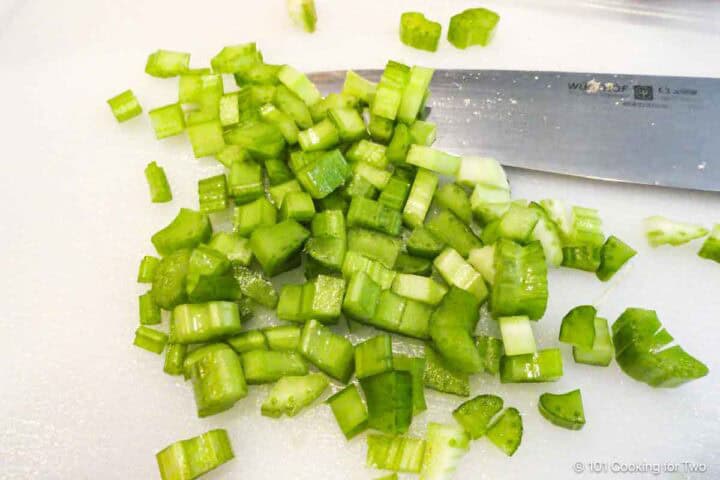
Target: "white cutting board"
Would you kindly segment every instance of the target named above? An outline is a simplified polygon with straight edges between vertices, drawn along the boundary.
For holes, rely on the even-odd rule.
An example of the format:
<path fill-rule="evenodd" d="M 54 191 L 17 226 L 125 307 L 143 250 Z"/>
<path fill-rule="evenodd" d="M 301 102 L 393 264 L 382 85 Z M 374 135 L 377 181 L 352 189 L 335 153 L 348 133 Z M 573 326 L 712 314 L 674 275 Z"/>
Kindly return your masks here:
<path fill-rule="evenodd" d="M 127 88 L 133 88 L 146 110 L 175 100 L 175 80 L 163 81 L 142 74 L 146 55 L 157 47 L 193 51 L 193 66 L 202 66 L 222 45 L 256 40 L 270 63 L 289 63 L 306 70 L 382 67 L 388 58 L 438 67 L 536 69 L 720 76 L 720 38 L 714 34 L 636 24 L 590 10 L 566 12 L 560 4 L 544 7 L 495 1 L 483 3 L 503 16 L 493 45 L 459 52 L 443 41 L 436 55 L 415 51 L 397 41 L 397 23 L 401 11 L 419 9 L 446 25 L 451 14 L 476 3 L 461 1 L 427 2 L 318 0 L 319 30 L 312 36 L 292 29 L 281 1 L 57 1 L 7 2 L 0 6 L 0 60 L 2 183 L 0 190 L 0 294 L 0 479 L 157 479 L 154 453 L 170 443 L 218 427 L 229 429 L 237 459 L 206 478 L 279 479 L 370 479 L 383 473 L 364 468 L 365 443 L 362 436 L 346 444 L 326 406 L 317 406 L 290 420 L 270 420 L 258 414 L 266 388 L 258 388 L 229 412 L 203 420 L 196 418 L 190 385 L 162 373 L 162 358 L 131 346 L 137 319 L 136 297 L 144 290 L 134 282 L 139 258 L 152 252 L 148 236 L 169 221 L 180 206 L 195 206 L 195 181 L 218 170 L 212 161 L 195 161 L 184 137 L 155 142 L 146 115 L 119 126 L 112 117 L 104 100 Z M 708 364 L 710 376 L 675 390 L 656 390 L 627 378 L 614 364 L 607 369 L 576 365 L 564 347 L 566 376 L 554 384 L 500 386 L 486 375 L 474 381 L 474 392 L 495 392 L 523 413 L 525 434 L 515 457 L 507 458 L 485 440 L 475 442 L 459 468 L 458 479 L 579 478 L 572 470 L 575 462 L 661 463 L 704 462 L 710 472 L 697 478 L 720 478 L 720 358 L 719 307 L 720 265 L 695 257 L 699 244 L 650 250 L 641 235 L 641 219 L 653 213 L 708 224 L 720 220 L 719 195 L 610 184 L 511 170 L 513 192 L 517 198 L 560 197 L 574 203 L 600 208 L 607 228 L 638 249 L 638 258 L 610 285 L 580 271 L 552 271 L 548 315 L 534 328 L 540 347 L 554 347 L 561 315 L 577 304 L 599 301 L 600 313 L 613 321 L 626 306 L 652 307 L 683 346 Z M 588 424 L 580 433 L 552 427 L 536 411 L 537 396 L 544 391 L 560 392 L 582 387 Z M 171 204 L 150 205 L 142 170 L 152 159 L 166 167 L 175 198 Z M 410 433 L 422 435 L 427 421 L 451 421 L 450 412 L 460 399 L 428 392 L 429 410 L 415 420 Z"/>

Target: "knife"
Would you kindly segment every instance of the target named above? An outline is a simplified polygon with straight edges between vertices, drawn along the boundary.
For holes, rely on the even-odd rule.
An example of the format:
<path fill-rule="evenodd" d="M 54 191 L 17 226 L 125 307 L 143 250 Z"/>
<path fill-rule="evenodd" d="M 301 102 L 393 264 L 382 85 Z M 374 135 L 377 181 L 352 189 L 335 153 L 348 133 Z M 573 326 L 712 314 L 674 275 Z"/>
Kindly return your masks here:
<path fill-rule="evenodd" d="M 491 156 L 507 166 L 612 181 L 720 192 L 720 79 L 616 74 L 487 70 L 437 70 L 432 81 L 429 120 L 437 124 L 439 135 L 435 146 L 457 154 Z M 341 90 L 346 71 L 315 72 L 309 76 L 324 93 Z M 377 81 L 382 70 L 357 70 L 366 78 Z"/>

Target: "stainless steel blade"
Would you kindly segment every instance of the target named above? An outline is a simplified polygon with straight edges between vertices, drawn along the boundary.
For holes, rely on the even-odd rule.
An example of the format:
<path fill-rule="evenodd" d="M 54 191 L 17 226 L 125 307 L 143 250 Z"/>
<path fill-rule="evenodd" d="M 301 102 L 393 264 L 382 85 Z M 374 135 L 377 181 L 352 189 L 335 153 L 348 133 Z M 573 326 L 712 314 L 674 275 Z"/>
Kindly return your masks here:
<path fill-rule="evenodd" d="M 429 119 L 438 125 L 437 146 L 457 154 L 491 156 L 508 166 L 605 180 L 713 191 L 720 191 L 720 79 L 609 74 L 547 72 L 461 70 L 437 70 L 432 82 Z M 345 71 L 315 73 L 310 76 L 324 93 L 341 90 Z M 360 74 L 374 80 L 379 78 L 380 70 L 358 70 Z"/>

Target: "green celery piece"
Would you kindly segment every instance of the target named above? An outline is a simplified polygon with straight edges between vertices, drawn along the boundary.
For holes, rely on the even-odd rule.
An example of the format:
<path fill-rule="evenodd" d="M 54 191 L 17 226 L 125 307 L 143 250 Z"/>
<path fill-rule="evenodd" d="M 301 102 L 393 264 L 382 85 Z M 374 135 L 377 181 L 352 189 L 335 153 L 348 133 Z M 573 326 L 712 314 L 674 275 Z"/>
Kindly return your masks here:
<path fill-rule="evenodd" d="M 215 155 L 222 151 L 225 147 L 225 143 L 222 126 L 218 120 L 211 120 L 187 126 L 187 132 L 193 151 L 195 157 L 198 158 Z"/>
<path fill-rule="evenodd" d="M 720 263 L 720 224 L 716 224 L 713 228 L 708 238 L 706 239 L 698 253 L 699 257 L 711 260 Z"/>
<path fill-rule="evenodd" d="M 543 248 L 548 265 L 555 267 L 561 266 L 563 259 L 562 242 L 559 230 L 546 213 L 542 206 L 532 201 L 529 206 L 533 210 L 538 214 L 538 221 L 530 235 L 530 240 L 539 241 Z"/>
<path fill-rule="evenodd" d="M 282 378 L 273 386 L 261 407 L 261 411 L 262 415 L 275 418 L 278 418 L 284 414 L 290 417 L 297 415 L 300 411 L 322 395 L 329 384 L 327 377 L 320 373 L 312 373 L 304 376 L 287 376 Z"/>
<path fill-rule="evenodd" d="M 452 176 L 456 176 L 460 168 L 461 161 L 461 157 L 455 156 L 427 146 L 414 144 L 411 145 L 406 158 L 406 163 L 443 175 Z"/>
<path fill-rule="evenodd" d="M 373 468 L 398 471 L 399 472 L 418 473 L 421 469 L 425 451 L 425 440 L 418 438 L 406 436 L 399 436 L 376 434 L 370 434 L 367 438 L 368 449 L 367 450 L 366 465 Z"/>
<path fill-rule="evenodd" d="M 434 259 L 433 264 L 444 280 L 450 285 L 461 289 L 475 296 L 478 302 L 483 303 L 488 296 L 488 290 L 481 274 L 476 271 L 458 252 L 451 248 L 447 248 L 438 256 Z"/>
<path fill-rule="evenodd" d="M 310 33 L 315 31 L 317 20 L 317 15 L 314 0 L 291 0 L 287 2 L 289 15 L 295 25 Z"/>
<path fill-rule="evenodd" d="M 245 378 L 248 384 L 256 384 L 273 383 L 286 376 L 300 376 L 308 374 L 308 368 L 302 357 L 297 352 L 263 350 L 261 349 L 256 349 L 244 353 L 240 356 Z"/>
<path fill-rule="evenodd" d="M 144 171 L 150 190 L 151 201 L 154 203 L 164 203 L 172 200 L 172 195 L 168 181 L 163 168 L 158 166 L 156 162 L 152 162 L 147 165 Z"/>
<path fill-rule="evenodd" d="M 348 201 L 343 192 L 342 189 L 338 189 L 322 199 L 318 199 L 316 202 L 316 207 L 322 212 L 332 210 L 336 210 L 344 214 L 347 212 L 349 206 Z"/>
<path fill-rule="evenodd" d="M 498 322 L 502 337 L 505 354 L 510 356 L 517 355 L 532 354 L 537 351 L 535 340 L 528 316 L 514 316 L 512 317 L 502 317 L 498 318 Z"/>
<path fill-rule="evenodd" d="M 288 321 L 304 322 L 307 318 L 303 309 L 303 294 L 305 291 L 304 285 L 296 284 L 287 284 L 282 287 L 280 293 L 277 308 L 277 314 L 279 320 Z"/>
<path fill-rule="evenodd" d="M 466 259 L 472 249 L 482 247 L 482 242 L 475 235 L 472 230 L 450 211 L 446 210 L 441 210 L 437 215 L 429 220 L 426 224 L 426 228 L 444 243 L 453 248 L 463 257 Z"/>
<path fill-rule="evenodd" d="M 314 292 L 310 306 L 310 313 L 313 318 L 325 323 L 335 323 L 341 314 L 341 312 L 346 286 L 345 279 L 319 274 L 312 283 L 315 287 Z"/>
<path fill-rule="evenodd" d="M 435 193 L 435 199 L 440 207 L 450 211 L 466 224 L 470 224 L 472 220 L 472 211 L 469 197 L 462 187 L 453 183 L 447 183 L 438 189 Z"/>
<path fill-rule="evenodd" d="M 234 265 L 232 271 L 233 275 L 239 284 L 242 294 L 260 304 L 269 308 L 275 308 L 278 302 L 278 296 L 272 283 L 260 273 L 241 265 Z"/>
<path fill-rule="evenodd" d="M 312 236 L 305 245 L 305 251 L 311 258 L 322 266 L 328 269 L 338 271 L 341 269 L 346 250 L 346 241 L 343 239 L 324 236 Z"/>
<path fill-rule="evenodd" d="M 430 318 L 433 310 L 431 306 L 411 299 L 407 299 L 406 306 L 402 315 L 400 324 L 397 331 L 401 334 L 421 339 L 429 339 L 429 328 Z"/>
<path fill-rule="evenodd" d="M 332 121 L 338 132 L 342 142 L 351 142 L 361 139 L 367 135 L 366 127 L 363 119 L 359 112 L 353 107 L 336 107 L 328 110 L 328 118 Z"/>
<path fill-rule="evenodd" d="M 237 85 L 240 86 L 247 84 L 268 85 L 277 85 L 279 81 L 276 76 L 282 66 L 276 65 L 261 63 L 256 63 L 246 69 L 233 74 Z"/>
<path fill-rule="evenodd" d="M 145 72 L 152 76 L 160 78 L 168 78 L 176 76 L 181 73 L 185 72 L 189 69 L 190 53 L 165 50 L 159 49 L 148 56 L 145 68 Z"/>
<path fill-rule="evenodd" d="M 430 305 L 436 305 L 440 303 L 448 290 L 445 286 L 430 278 L 417 275 L 401 274 L 397 274 L 392 284 L 392 288 L 393 292 L 404 297 L 418 301 Z"/>
<path fill-rule="evenodd" d="M 510 209 L 510 193 L 509 189 L 503 189 L 481 185 L 476 185 L 474 188 L 470 198 L 471 208 L 476 218 L 477 218 L 487 226 L 492 223 L 496 223 L 495 229 L 498 229 L 500 218 Z M 482 239 L 486 243 L 492 243 L 484 239 Z"/>
<path fill-rule="evenodd" d="M 270 187 L 268 190 L 268 195 L 274 206 L 279 210 L 281 209 L 285 196 L 290 193 L 295 192 L 303 192 L 303 189 L 297 179 L 293 179 L 284 183 Z"/>
<path fill-rule="evenodd" d="M 153 235 L 151 240 L 159 254 L 165 256 L 181 249 L 193 248 L 200 244 L 208 241 L 212 234 L 212 227 L 208 218 L 205 214 L 185 208 L 181 208 L 178 214 L 169 225 L 164 228 Z"/>
<path fill-rule="evenodd" d="M 198 414 L 200 418 L 216 414 L 229 409 L 238 401 L 247 395 L 247 387 L 239 357 L 229 346 L 222 344 L 212 344 L 193 351 L 193 358 L 188 368 L 193 385 Z"/>
<path fill-rule="evenodd" d="M 162 480 L 189 480 L 197 478 L 227 462 L 233 459 L 234 455 L 229 437 L 225 429 L 214 429 L 195 437 L 175 442 L 157 453 L 156 458 Z"/>
<path fill-rule="evenodd" d="M 425 366 L 425 359 L 421 357 L 412 357 L 401 355 L 393 355 L 393 369 L 400 371 L 407 371 L 411 376 L 412 386 L 413 416 L 418 414 L 427 409 L 424 393 L 423 377 Z"/>
<path fill-rule="evenodd" d="M 502 412 L 499 416 L 488 429 L 486 434 L 488 439 L 505 453 L 509 456 L 512 456 L 520 445 L 522 439 L 523 429 L 522 417 L 516 408 L 510 407 Z"/>
<path fill-rule="evenodd" d="M 373 315 L 369 316 L 366 322 L 378 328 L 393 332 L 399 332 L 403 315 L 407 305 L 407 300 L 400 296 L 395 294 L 390 290 L 384 290 L 380 293 L 378 289 L 379 298 Z M 362 272 L 356 275 L 362 275 Z"/>
<path fill-rule="evenodd" d="M 267 227 L 260 227 L 253 232 L 250 239 L 250 246 L 255 256 L 267 275 L 273 276 L 288 270 L 293 265 L 288 263 L 292 256 L 299 252 L 310 234 L 303 226 L 293 220 L 286 220 L 275 225 Z"/>
<path fill-rule="evenodd" d="M 311 106 L 321 100 L 321 96 L 316 86 L 310 81 L 306 75 L 288 65 L 284 65 L 279 71 L 277 76 L 280 82 L 301 99 L 307 106 Z"/>
<path fill-rule="evenodd" d="M 484 368 L 485 372 L 494 375 L 498 374 L 500 366 L 500 360 L 503 355 L 503 343 L 501 339 L 481 335 L 476 338 L 476 344 L 481 356 L 484 360 Z"/>
<path fill-rule="evenodd" d="M 430 321 L 430 335 L 433 341 L 435 348 L 453 369 L 465 373 L 477 373 L 483 369 L 482 359 L 471 335 L 479 319 L 479 303 L 473 295 L 456 287 L 452 287 L 444 297 L 432 315 Z"/>
<path fill-rule="evenodd" d="M 153 325 L 161 323 L 161 308 L 156 304 L 151 291 L 149 291 L 144 294 L 139 296 L 139 317 L 141 325 Z"/>
<path fill-rule="evenodd" d="M 277 159 L 269 159 L 264 162 L 265 171 L 266 171 L 270 186 L 282 184 L 294 179 L 294 174 L 283 160 Z"/>
<path fill-rule="evenodd" d="M 310 128 L 314 123 L 307 105 L 296 95 L 283 85 L 279 85 L 276 89 L 273 101 L 275 106 L 293 119 L 298 127 L 304 129 Z"/>
<path fill-rule="evenodd" d="M 562 394 L 543 393 L 539 398 L 539 410 L 543 417 L 552 423 L 563 428 L 574 430 L 580 430 L 585 424 L 585 419 L 581 393 L 578 389 Z"/>
<path fill-rule="evenodd" d="M 360 383 L 365 394 L 368 410 L 368 426 L 384 433 L 393 434 L 401 434 L 407 431 L 412 419 L 412 380 L 409 372 L 399 371 L 389 371 L 360 379 Z"/>
<path fill-rule="evenodd" d="M 503 407 L 503 400 L 499 396 L 488 394 L 483 395 L 479 395 L 463 403 L 452 412 L 453 416 L 473 440 L 480 438 L 486 434 L 489 425 L 494 416 L 501 411 Z"/>
<path fill-rule="evenodd" d="M 184 361 L 187 351 L 187 346 L 178 344 L 168 344 L 166 351 L 163 371 L 170 375 L 181 375 L 183 372 L 183 367 Z"/>
<path fill-rule="evenodd" d="M 217 276 L 208 275 L 193 273 L 189 273 L 186 281 L 187 298 L 190 303 L 201 303 L 213 301 L 236 301 L 242 298 L 237 280 L 228 274 Z"/>
<path fill-rule="evenodd" d="M 437 128 L 436 124 L 418 119 L 414 121 L 410 127 L 410 134 L 413 143 L 424 146 L 430 146 L 435 142 L 436 138 Z M 419 115 L 423 114 L 424 106 L 421 106 Z M 425 95 L 423 102 L 428 98 Z"/>
<path fill-rule="evenodd" d="M 223 165 L 229 169 L 234 162 L 246 162 L 251 160 L 247 150 L 238 145 L 226 145 L 223 149 L 215 155 L 215 158 Z"/>
<path fill-rule="evenodd" d="M 237 304 L 233 302 L 215 301 L 206 303 L 177 305 L 173 310 L 171 319 L 170 338 L 171 343 L 181 344 L 202 343 L 221 339 L 225 337 L 238 334 L 241 330 L 241 320 Z"/>
<path fill-rule="evenodd" d="M 159 265 L 160 261 L 157 257 L 149 256 L 144 256 L 141 262 L 138 270 L 137 281 L 139 283 L 152 283 L 156 272 Z"/>
<path fill-rule="evenodd" d="M 573 357 L 576 363 L 600 366 L 608 366 L 611 362 L 614 355 L 614 349 L 607 320 L 600 317 L 595 317 L 594 322 L 595 337 L 592 347 L 588 348 L 573 346 Z"/>
<path fill-rule="evenodd" d="M 228 195 L 227 180 L 224 174 L 218 175 L 202 179 L 198 181 L 198 188 L 199 210 L 203 213 L 210 213 L 224 211 L 228 205 Z"/>
<path fill-rule="evenodd" d="M 355 274 L 361 272 L 365 273 L 383 289 L 390 288 L 397 275 L 394 271 L 389 269 L 379 262 L 370 259 L 354 251 L 348 251 L 345 256 L 342 267 L 342 272 L 344 277 L 351 277 Z"/>
<path fill-rule="evenodd" d="M 140 325 L 136 330 L 133 344 L 138 347 L 142 348 L 152 353 L 161 354 L 165 347 L 168 341 L 168 336 L 164 333 L 143 325 Z"/>
<path fill-rule="evenodd" d="M 185 118 L 184 113 L 180 105 L 176 103 L 153 109 L 148 112 L 155 135 L 157 139 L 161 139 L 180 134 L 185 130 Z"/>
<path fill-rule="evenodd" d="M 649 217 L 644 221 L 645 231 L 649 244 L 653 247 L 667 244 L 674 246 L 681 245 L 695 239 L 703 237 L 708 234 L 708 230 L 700 226 L 671 220 L 660 216 Z"/>
<path fill-rule="evenodd" d="M 500 18 L 498 14 L 490 10 L 483 8 L 471 8 L 453 16 L 451 18 L 448 30 L 448 41 L 457 48 L 464 49 L 470 46 L 477 45 L 485 46 L 490 42 L 496 26 Z"/>
<path fill-rule="evenodd" d="M 432 263 L 429 259 L 413 256 L 401 252 L 398 256 L 393 269 L 399 273 L 411 274 L 414 275 L 430 276 L 432 269 Z"/>
<path fill-rule="evenodd" d="M 432 233 L 426 228 L 421 226 L 414 229 L 412 233 L 407 240 L 406 247 L 411 254 L 421 257 L 433 259 L 445 248 L 445 243 Z"/>
<path fill-rule="evenodd" d="M 386 158 L 393 164 L 404 164 L 407 156 L 407 153 L 413 141 L 408 127 L 404 124 L 401 123 L 396 126 L 391 140 L 386 149 Z"/>
<path fill-rule="evenodd" d="M 470 395 L 469 376 L 465 373 L 454 371 L 443 359 L 443 358 L 430 347 L 425 345 L 425 369 L 423 378 L 424 385 L 428 388 L 442 392 L 466 397 Z"/>
<path fill-rule="evenodd" d="M 376 201 L 370 199 L 359 197 L 353 197 L 351 201 L 347 216 L 347 225 L 351 227 L 355 226 L 367 228 L 391 235 L 396 236 L 400 234 L 402 223 L 400 212 L 390 208 Z"/>
<path fill-rule="evenodd" d="M 231 164 L 228 179 L 229 194 L 234 197 L 236 204 L 241 205 L 256 200 L 264 195 L 264 188 L 262 180 L 262 167 L 253 161 L 236 161 Z"/>
<path fill-rule="evenodd" d="M 242 122 L 236 126 L 232 127 L 224 132 L 224 142 L 230 145 L 237 145 L 245 149 L 255 158 L 261 160 L 276 158 L 280 156 L 286 147 L 285 139 L 282 133 L 276 126 L 270 124 L 254 121 L 256 122 Z"/>
<path fill-rule="evenodd" d="M 187 249 L 182 249 L 173 252 L 161 259 L 153 277 L 152 290 L 152 294 L 155 301 L 161 308 L 169 310 L 180 304 L 184 303 L 187 299 L 186 284 L 191 251 Z"/>
<path fill-rule="evenodd" d="M 388 165 L 388 159 L 386 155 L 387 149 L 385 146 L 365 139 L 361 139 L 350 147 L 346 154 L 349 161 L 356 163 L 365 163 L 384 170 Z"/>
<path fill-rule="evenodd" d="M 638 253 L 635 250 L 618 238 L 611 235 L 604 243 L 600 251 L 600 263 L 596 271 L 597 278 L 603 281 L 607 281 L 628 261 Z"/>
<path fill-rule="evenodd" d="M 567 242 L 572 245 L 585 245 L 595 247 L 599 249 L 603 244 L 605 239 L 602 229 L 602 221 L 597 210 L 578 206 L 572 206 L 571 213 L 572 228 Z"/>
<path fill-rule="evenodd" d="M 400 28 L 400 39 L 404 44 L 417 49 L 434 52 L 437 50 L 442 28 L 440 23 L 427 19 L 422 13 L 416 12 L 406 12 L 401 15 Z"/>
<path fill-rule="evenodd" d="M 420 480 L 448 479 L 453 478 L 458 465 L 469 449 L 470 438 L 461 427 L 454 425 L 447 425 L 431 422 L 427 426 L 426 445 L 426 450 L 420 475 Z"/>
<path fill-rule="evenodd" d="M 256 330 L 252 330 L 243 332 L 236 336 L 226 339 L 226 343 L 238 354 L 242 354 L 249 351 L 256 350 L 268 350 L 269 346 L 266 336 L 262 331 Z"/>
<path fill-rule="evenodd" d="M 500 220 L 498 219 L 490 222 L 486 224 L 481 234 L 481 241 L 487 245 L 491 245 L 495 243 L 499 239 L 498 230 Z"/>
<path fill-rule="evenodd" d="M 418 116 L 423 113 L 426 98 L 429 93 L 429 86 L 434 73 L 434 69 L 418 66 L 413 66 L 410 70 L 409 78 L 403 92 L 402 97 L 397 113 L 397 119 L 406 124 L 410 125 L 414 125 Z M 422 143 L 418 141 L 415 143 Z"/>
<path fill-rule="evenodd" d="M 417 228 L 422 225 L 428 212 L 433 197 L 439 182 L 438 176 L 434 173 L 426 169 L 420 168 L 416 175 L 403 211 L 402 219 L 404 224 L 409 228 Z"/>
<path fill-rule="evenodd" d="M 472 249 L 469 254 L 467 261 L 476 271 L 480 273 L 486 282 L 491 285 L 495 283 L 495 269 L 494 265 L 495 253 L 495 245 L 487 245 L 478 249 Z"/>
<path fill-rule="evenodd" d="M 222 126 L 226 127 L 240 123 L 240 117 L 239 92 L 234 92 L 232 93 L 226 94 L 220 97 L 218 108 L 218 117 Z"/>
<path fill-rule="evenodd" d="M 211 239 L 208 246 L 224 254 L 231 263 L 248 266 L 252 258 L 252 252 L 249 246 L 249 240 L 233 233 L 225 232 L 216 232 Z"/>
<path fill-rule="evenodd" d="M 292 219 L 301 222 L 309 222 L 315 214 L 315 207 L 311 196 L 305 192 L 288 192 L 284 197 L 280 212 L 281 219 Z"/>
<path fill-rule="evenodd" d="M 563 257 L 562 266 L 581 270 L 589 272 L 597 272 L 601 264 L 601 249 L 597 247 L 586 245 L 579 246 L 563 247 L 562 250 Z"/>
<path fill-rule="evenodd" d="M 142 108 L 132 90 L 129 89 L 107 100 L 113 114 L 118 122 L 122 123 L 141 114 L 142 112 Z"/>
<path fill-rule="evenodd" d="M 370 259 L 378 261 L 388 268 L 393 268 L 401 251 L 402 246 L 402 242 L 399 238 L 386 235 L 382 233 L 360 228 L 350 228 L 347 234 L 347 249 L 359 253 Z"/>
<path fill-rule="evenodd" d="M 368 415 L 367 409 L 356 385 L 351 384 L 327 399 L 326 403 L 330 406 L 334 416 L 342 432 L 348 440 L 361 433 L 367 428 Z"/>
<path fill-rule="evenodd" d="M 298 142 L 303 151 L 308 152 L 322 150 L 328 150 L 336 147 L 340 142 L 340 136 L 338 130 L 333 122 L 329 119 L 325 119 L 309 128 L 298 133 Z"/>
<path fill-rule="evenodd" d="M 229 259 L 221 252 L 207 245 L 201 244 L 196 247 L 191 254 L 189 266 L 189 273 L 214 276 L 221 275 L 229 270 L 231 265 Z"/>
<path fill-rule="evenodd" d="M 597 311 L 594 306 L 587 305 L 583 305 L 574 308 L 568 312 L 562 320 L 559 337 L 559 341 L 570 344 L 576 347 L 587 349 L 592 349 L 595 339 L 595 319 L 597 315 Z"/>
<path fill-rule="evenodd" d="M 371 338 L 355 346 L 355 374 L 358 379 L 368 377 L 393 370 L 392 340 L 388 334 L 382 334 Z"/>
<path fill-rule="evenodd" d="M 354 352 L 353 347 L 349 340 L 339 335 L 334 334 L 330 329 L 314 319 L 305 322 L 302 333 L 299 349 L 305 358 L 326 374 L 344 383 L 348 381 L 353 371 L 353 362 Z"/>
<path fill-rule="evenodd" d="M 249 43 L 226 46 L 216 55 L 211 60 L 211 64 L 213 71 L 221 73 L 234 73 L 243 71 L 248 69 L 254 65 L 261 62 L 261 56 L 254 42 Z"/>
<path fill-rule="evenodd" d="M 378 200 L 380 203 L 397 210 L 402 211 L 408 196 L 409 195 L 410 185 L 409 181 L 396 174 L 389 179 L 386 185 L 382 190 Z"/>
<path fill-rule="evenodd" d="M 352 165 L 353 175 L 361 177 L 366 180 L 376 188 L 380 190 L 385 189 L 392 176 L 392 173 L 386 170 L 378 168 L 363 162 L 359 162 Z"/>
<path fill-rule="evenodd" d="M 472 156 L 465 156 L 462 160 L 461 167 L 456 181 L 461 185 L 467 187 L 474 187 L 479 186 L 490 192 L 494 190 L 496 195 L 503 191 L 507 193 L 506 201 L 509 201 L 509 192 L 510 188 L 505 171 L 499 162 L 493 158 Z"/>
<path fill-rule="evenodd" d="M 375 199 L 378 195 L 378 190 L 370 182 L 370 181 L 363 176 L 356 173 L 353 173 L 349 181 L 342 190 L 343 196 L 350 200 L 356 197 L 361 197 L 371 199 Z"/>
<path fill-rule="evenodd" d="M 539 220 L 539 215 L 534 209 L 524 206 L 511 204 L 509 209 L 501 218 L 498 227 L 498 233 L 500 237 L 512 240 L 524 244 L 529 240 L 532 232 Z"/>
<path fill-rule="evenodd" d="M 358 100 L 356 97 L 342 93 L 331 93 L 310 107 L 309 108 L 313 121 L 316 123 L 328 118 L 330 109 L 342 109 L 349 108 L 356 109 L 358 105 Z M 364 121 L 363 123 L 363 130 L 364 128 Z"/>
<path fill-rule="evenodd" d="M 294 351 L 298 348 L 300 339 L 301 331 L 299 327 L 292 325 L 283 325 L 279 326 L 266 328 L 262 332 L 266 340 L 270 350 L 279 351 Z"/>
<path fill-rule="evenodd" d="M 351 173 L 350 168 L 339 150 L 333 150 L 326 153 L 314 161 L 307 164 L 296 172 L 297 178 L 306 191 L 314 198 L 319 199 L 325 198 L 339 187 L 343 185 Z"/>
<path fill-rule="evenodd" d="M 496 245 L 494 259 L 495 279 L 492 290 L 490 304 L 493 317 L 524 315 L 536 321 L 542 317 L 546 309 L 548 296 L 547 281 L 547 268 L 541 244 L 533 241 L 524 247 L 505 239 L 500 239 Z"/>
<path fill-rule="evenodd" d="M 265 122 L 273 125 L 280 131 L 288 145 L 295 145 L 298 141 L 299 130 L 295 122 L 292 117 L 281 110 L 271 103 L 268 103 L 260 107 L 259 112 L 261 119 Z"/>
<path fill-rule="evenodd" d="M 511 356 L 505 355 L 501 357 L 500 366 L 500 378 L 502 383 L 520 383 L 543 382 L 555 381 L 563 375 L 562 358 L 559 348 L 550 349 L 540 350 L 537 353 Z"/>
<path fill-rule="evenodd" d="M 366 104 L 369 104 L 372 97 L 374 97 L 377 86 L 377 84 L 368 80 L 351 70 L 347 70 L 346 76 L 343 87 L 342 93 L 351 96 L 356 97 Z"/>
<path fill-rule="evenodd" d="M 369 322 L 375 315 L 381 291 L 381 287 L 375 282 L 364 272 L 360 271 L 352 276 L 348 284 L 342 307 L 344 313 L 350 317 L 359 321 Z"/>

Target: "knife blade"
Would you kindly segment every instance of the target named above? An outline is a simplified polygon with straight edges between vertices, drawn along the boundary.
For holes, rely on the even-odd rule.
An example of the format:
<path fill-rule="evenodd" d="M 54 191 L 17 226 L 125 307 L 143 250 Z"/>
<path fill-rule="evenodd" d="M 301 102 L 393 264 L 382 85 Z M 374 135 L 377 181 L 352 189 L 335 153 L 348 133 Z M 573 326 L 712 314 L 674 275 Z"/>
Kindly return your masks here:
<path fill-rule="evenodd" d="M 494 157 L 506 166 L 612 181 L 720 192 L 720 79 L 684 77 L 590 73 L 485 70 L 437 70 L 432 81 L 429 120 L 437 124 L 438 132 L 437 147 L 461 155 L 477 155 Z M 308 75 L 324 93 L 341 90 L 346 71 L 316 72 Z M 356 70 L 360 74 L 376 82 L 380 78 L 381 70 Z"/>

